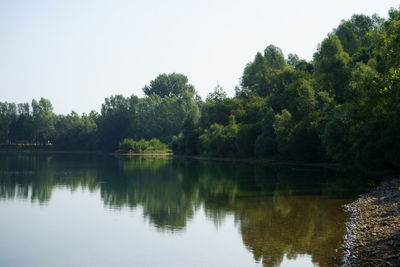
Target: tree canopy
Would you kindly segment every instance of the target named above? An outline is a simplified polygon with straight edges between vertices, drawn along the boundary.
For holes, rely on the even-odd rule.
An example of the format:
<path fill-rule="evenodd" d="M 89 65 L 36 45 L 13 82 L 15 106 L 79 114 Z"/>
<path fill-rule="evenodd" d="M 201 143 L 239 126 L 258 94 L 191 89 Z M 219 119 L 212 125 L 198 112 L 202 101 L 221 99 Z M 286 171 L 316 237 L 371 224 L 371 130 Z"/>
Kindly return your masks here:
<path fill-rule="evenodd" d="M 180 98 L 185 97 L 193 97 L 195 93 L 194 86 L 188 83 L 188 79 L 185 75 L 177 73 L 167 74 L 163 73 L 158 76 L 142 89 L 146 96 L 157 95 L 163 97 L 168 97 L 175 96 Z"/>

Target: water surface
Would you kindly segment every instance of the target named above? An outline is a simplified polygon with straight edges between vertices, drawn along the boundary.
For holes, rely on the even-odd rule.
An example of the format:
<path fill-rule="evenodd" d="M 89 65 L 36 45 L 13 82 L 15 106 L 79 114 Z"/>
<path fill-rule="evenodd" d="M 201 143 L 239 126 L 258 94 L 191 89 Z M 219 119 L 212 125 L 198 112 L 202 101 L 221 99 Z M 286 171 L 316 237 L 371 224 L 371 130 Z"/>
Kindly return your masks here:
<path fill-rule="evenodd" d="M 52 155 L 12 154 L 0 154 L 0 266 L 210 266 L 330 266 L 340 263 L 342 239 L 346 215 L 342 207 L 356 196 L 374 186 L 375 182 L 358 174 L 339 173 L 322 169 L 280 166 L 269 167 L 260 165 L 160 158 L 131 158 L 110 156 L 59 154 Z"/>

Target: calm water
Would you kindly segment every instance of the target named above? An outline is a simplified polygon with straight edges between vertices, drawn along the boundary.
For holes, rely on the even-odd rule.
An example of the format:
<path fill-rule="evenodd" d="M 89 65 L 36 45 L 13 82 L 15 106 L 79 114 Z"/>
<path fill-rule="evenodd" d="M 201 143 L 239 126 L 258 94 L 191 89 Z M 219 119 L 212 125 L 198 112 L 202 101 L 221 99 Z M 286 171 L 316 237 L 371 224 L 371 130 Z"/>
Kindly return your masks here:
<path fill-rule="evenodd" d="M 371 188 L 376 182 L 356 174 L 335 173 L 331 171 L 298 167 L 269 167 L 247 164 L 212 162 L 176 159 L 136 158 L 122 158 L 111 156 L 77 155 L 34 155 L 0 154 L 0 266 L 145 266 L 303 266 L 330 266 L 340 263 L 342 239 L 346 217 L 341 205 L 348 203 L 358 194 Z"/>

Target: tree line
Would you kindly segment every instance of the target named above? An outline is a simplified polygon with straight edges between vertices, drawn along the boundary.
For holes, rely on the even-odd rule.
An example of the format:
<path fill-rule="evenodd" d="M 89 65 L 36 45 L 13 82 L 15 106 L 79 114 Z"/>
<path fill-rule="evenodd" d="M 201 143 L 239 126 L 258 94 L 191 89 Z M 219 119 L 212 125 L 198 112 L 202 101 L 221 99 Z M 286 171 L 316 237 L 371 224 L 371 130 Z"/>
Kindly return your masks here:
<path fill-rule="evenodd" d="M 391 9 L 386 19 L 376 16 L 354 15 L 348 20 L 344 20 L 321 42 L 311 61 L 300 59 L 296 54 L 289 54 L 286 58 L 278 47 L 269 44 L 263 52 L 257 53 L 254 59 L 244 69 L 240 84 L 235 89 L 235 97 L 229 97 L 219 85 L 202 101 L 185 75 L 176 73 L 160 75 L 143 88 L 144 97 L 115 95 L 105 99 L 100 113 L 59 115 L 54 114 L 50 101 L 43 99 L 27 104 L 0 103 L 0 143 L 50 143 L 60 149 L 83 149 L 115 151 L 120 141 L 127 137 L 135 140 L 156 138 L 169 145 L 178 154 L 230 157 L 255 157 L 273 159 L 319 161 L 334 161 L 359 166 L 397 168 L 400 164 L 400 139 L 396 137 L 400 127 L 400 9 Z"/>

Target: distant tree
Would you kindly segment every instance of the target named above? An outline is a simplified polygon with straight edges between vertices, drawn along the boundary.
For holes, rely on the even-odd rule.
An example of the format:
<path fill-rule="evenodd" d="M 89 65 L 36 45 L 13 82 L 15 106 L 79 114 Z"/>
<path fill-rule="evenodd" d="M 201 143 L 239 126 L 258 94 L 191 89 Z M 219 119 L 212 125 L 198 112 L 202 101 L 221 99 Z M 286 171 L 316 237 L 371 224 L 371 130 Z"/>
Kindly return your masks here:
<path fill-rule="evenodd" d="M 22 143 L 32 143 L 34 138 L 33 136 L 34 132 L 33 131 L 34 127 L 32 117 L 30 113 L 30 107 L 29 103 L 22 103 L 17 105 L 17 116 L 10 127 L 10 136 L 11 142 Z"/>
<path fill-rule="evenodd" d="M 264 58 L 266 65 L 267 71 L 271 70 L 275 70 L 284 68 L 286 66 L 286 62 L 283 54 L 281 49 L 273 45 L 269 45 L 264 51 Z"/>
<path fill-rule="evenodd" d="M 188 83 L 188 79 L 185 75 L 177 73 L 173 73 L 171 74 L 162 74 L 158 76 L 147 85 L 143 88 L 143 92 L 148 96 L 155 94 L 161 97 L 172 96 L 176 96 L 180 98 L 187 97 L 191 98 L 195 95 L 195 91 L 194 86 Z"/>
<path fill-rule="evenodd" d="M 31 107 L 32 105 L 32 113 L 34 137 L 37 143 L 44 144 L 48 143 L 52 138 L 54 134 L 54 129 L 55 115 L 53 112 L 53 107 L 49 99 L 41 98 L 38 103 L 36 100 L 32 100 Z"/>
<path fill-rule="evenodd" d="M 102 149 L 109 150 L 111 151 L 116 149 L 118 144 L 124 137 L 129 135 L 129 127 L 130 123 L 129 116 L 129 100 L 121 95 L 116 95 L 105 99 L 105 102 L 102 106 L 101 115 L 98 121 L 100 145 Z"/>
<path fill-rule="evenodd" d="M 227 95 L 223 88 L 219 85 L 217 85 L 214 89 L 214 91 L 213 92 L 208 94 L 206 98 L 206 101 L 209 102 L 219 102 L 224 101 L 227 97 Z"/>
<path fill-rule="evenodd" d="M 17 115 L 16 106 L 14 103 L 2 102 L 0 102 L 0 142 L 2 143 L 6 142 L 10 140 L 10 128 L 12 124 L 16 119 Z"/>
<path fill-rule="evenodd" d="M 98 145 L 97 134 L 97 123 L 98 115 L 94 110 L 88 115 L 84 114 L 81 116 L 73 111 L 68 116 L 60 115 L 56 118 L 55 129 L 55 135 L 53 140 L 54 144 L 58 149 L 71 150 L 91 150 L 96 149 Z"/>
<path fill-rule="evenodd" d="M 288 54 L 287 64 L 292 65 L 290 66 L 294 67 L 299 63 L 299 59 L 300 60 L 298 55 L 297 54 L 293 54 L 292 53 Z"/>

